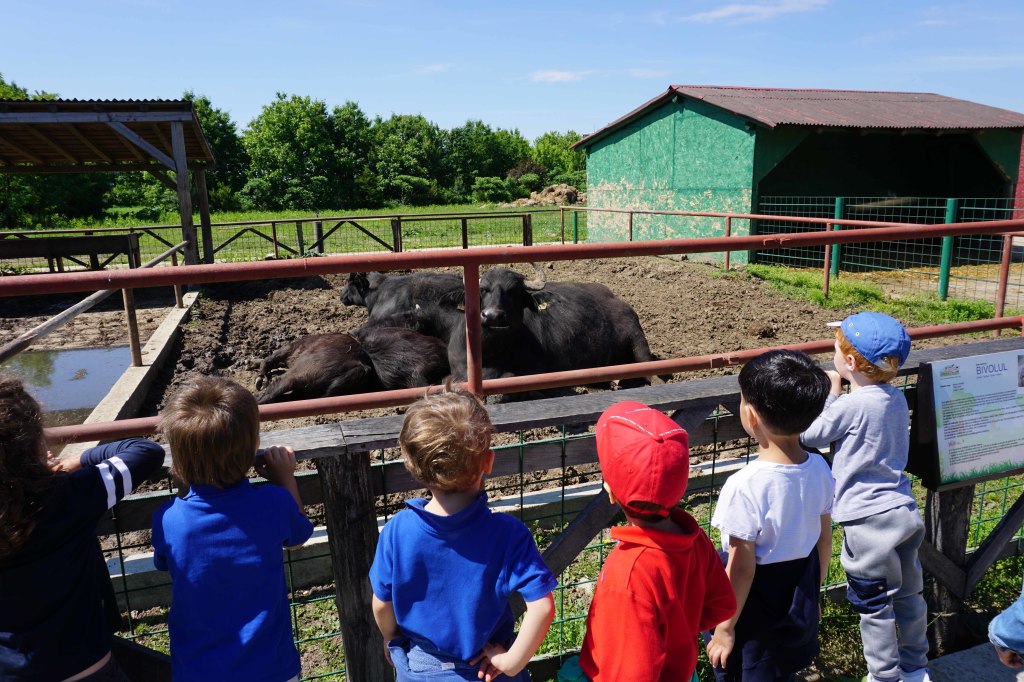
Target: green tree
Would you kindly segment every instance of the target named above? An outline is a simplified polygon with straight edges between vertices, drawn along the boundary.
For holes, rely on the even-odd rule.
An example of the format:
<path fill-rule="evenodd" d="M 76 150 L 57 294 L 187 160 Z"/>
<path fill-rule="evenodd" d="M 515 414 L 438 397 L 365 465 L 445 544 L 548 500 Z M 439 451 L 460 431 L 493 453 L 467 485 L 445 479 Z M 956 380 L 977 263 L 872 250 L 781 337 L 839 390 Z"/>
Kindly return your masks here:
<path fill-rule="evenodd" d="M 493 130 L 483 122 L 470 120 L 462 126 L 452 129 L 444 134 L 445 160 L 449 167 L 444 180 L 449 180 L 453 194 L 464 198 L 473 188 L 475 179 L 481 177 L 504 177 L 517 162 L 529 156 L 529 144 L 517 131 Z"/>
<path fill-rule="evenodd" d="M 577 133 L 571 130 L 563 134 L 555 131 L 547 132 L 535 140 L 532 152 L 532 159 L 545 169 L 547 180 L 552 183 L 565 182 L 584 189 L 581 185 L 585 183 L 585 154 L 580 150 L 571 149 L 571 146 L 583 138 Z"/>
<path fill-rule="evenodd" d="M 298 209 L 331 208 L 340 205 L 337 180 L 339 175 L 338 160 L 334 143 L 335 135 L 334 123 L 323 101 L 278 92 L 275 101 L 265 106 L 243 133 L 242 142 L 250 158 L 249 177 L 242 191 L 243 199 L 252 207 L 267 209 Z"/>
<path fill-rule="evenodd" d="M 392 115 L 388 120 L 376 118 L 372 126 L 373 144 L 371 155 L 371 166 L 377 194 L 385 203 L 394 204 L 424 205 L 438 201 L 441 197 L 441 180 L 445 174 L 445 167 L 442 161 L 442 136 L 438 127 L 419 115 Z"/>
<path fill-rule="evenodd" d="M 211 210 L 231 210 L 239 208 L 238 194 L 246 183 L 249 159 L 238 132 L 236 124 L 232 121 L 228 113 L 213 106 L 209 98 L 203 95 L 196 95 L 191 91 L 186 91 L 183 95 L 183 99 L 192 103 L 216 162 L 215 169 L 206 173 Z"/>
<path fill-rule="evenodd" d="M 370 121 L 355 102 L 348 101 L 341 107 L 335 107 L 332 112 L 335 135 L 335 145 L 338 171 L 337 188 L 340 208 L 358 208 L 376 203 L 380 199 L 374 192 L 374 183 L 370 180 L 371 172 L 369 167 L 372 142 L 372 134 Z M 363 185 L 369 185 L 368 191 Z"/>

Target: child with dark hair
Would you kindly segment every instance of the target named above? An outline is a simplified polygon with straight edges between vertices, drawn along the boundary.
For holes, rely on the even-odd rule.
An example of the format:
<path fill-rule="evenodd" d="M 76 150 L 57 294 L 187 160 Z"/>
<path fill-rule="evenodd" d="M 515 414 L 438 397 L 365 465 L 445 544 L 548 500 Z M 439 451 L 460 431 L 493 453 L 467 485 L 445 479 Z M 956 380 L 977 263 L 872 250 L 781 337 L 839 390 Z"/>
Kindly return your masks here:
<path fill-rule="evenodd" d="M 927 682 L 927 609 L 923 594 L 923 575 L 917 553 L 926 531 L 908 480 L 904 473 L 909 451 L 909 409 L 903 393 L 889 384 L 909 355 L 912 341 L 900 322 L 885 314 L 862 311 L 837 324 L 834 364 L 836 370 L 829 372 L 832 388 L 823 413 L 801 437 L 809 447 L 823 448 L 836 443 L 832 467 L 836 482 L 834 519 L 845 528 L 841 561 L 847 575 L 847 598 L 859 613 L 862 642 L 870 682 Z M 850 393 L 843 395 L 841 380 L 849 381 Z"/>
<path fill-rule="evenodd" d="M 628 525 L 612 529 L 611 536 L 617 542 L 602 567 L 587 619 L 587 629 L 578 665 L 584 676 L 571 674 L 569 665 L 560 672 L 559 680 L 590 680 L 594 682 L 681 682 L 695 678 L 699 632 L 729 617 L 735 610 L 735 600 L 727 578 L 710 539 L 690 515 L 677 507 L 687 488 L 689 467 L 688 434 L 664 413 L 637 402 L 622 401 L 606 409 L 596 424 L 597 453 L 610 502 L 621 504 Z"/>
<path fill-rule="evenodd" d="M 370 573 L 374 616 L 384 640 L 385 653 L 395 668 L 399 682 L 493 679 L 527 682 L 530 677 L 525 667 L 542 642 L 555 613 L 551 593 L 558 583 L 540 556 L 529 529 L 514 517 L 490 511 L 482 484 L 483 476 L 491 472 L 495 457 L 489 446 L 493 429 L 487 411 L 475 397 L 460 390 L 431 395 L 413 404 L 405 415 L 399 439 L 405 467 L 431 492 L 431 499 L 413 499 L 383 527 Z M 508 603 L 511 592 L 519 592 L 527 605 L 518 636 L 514 632 L 515 618 Z"/>
<path fill-rule="evenodd" d="M 174 474 L 189 488 L 187 494 L 164 505 L 154 514 L 152 543 L 156 568 L 170 572 L 173 588 L 169 621 L 173 678 L 193 681 L 239 679 L 266 682 L 297 681 L 301 663 L 293 641 L 282 549 L 303 545 L 314 529 L 304 514 L 294 474 L 296 464 L 294 452 L 288 447 L 268 447 L 255 470 L 273 484 L 255 488 L 246 476 L 259 445 L 259 412 L 253 395 L 234 381 L 217 377 L 200 377 L 171 397 L 160 416 L 160 430 L 170 445 Z"/>
<path fill-rule="evenodd" d="M 758 442 L 758 457 L 724 483 L 711 523 L 720 530 L 723 547 L 727 554 L 726 570 L 736 596 L 737 610 L 733 617 L 717 625 L 708 639 L 707 653 L 718 680 L 752 682 L 793 680 L 795 672 L 810 664 L 818 651 L 819 590 L 826 577 L 831 553 L 832 474 L 822 456 L 807 453 L 799 443 L 800 433 L 811 424 L 822 410 L 829 391 L 829 378 L 807 355 L 797 352 L 778 350 L 765 353 L 747 363 L 740 372 L 740 419 L 745 431 Z"/>
<path fill-rule="evenodd" d="M 14 681 L 99 680 L 121 682 L 128 680 L 111 653 L 112 635 L 122 621 L 96 533 L 97 524 L 114 504 L 158 469 L 163 460 L 163 448 L 149 440 L 133 438 L 86 449 L 78 458 L 61 460 L 49 454 L 44 436 L 41 407 L 15 378 L 0 376 L 0 679 Z"/>

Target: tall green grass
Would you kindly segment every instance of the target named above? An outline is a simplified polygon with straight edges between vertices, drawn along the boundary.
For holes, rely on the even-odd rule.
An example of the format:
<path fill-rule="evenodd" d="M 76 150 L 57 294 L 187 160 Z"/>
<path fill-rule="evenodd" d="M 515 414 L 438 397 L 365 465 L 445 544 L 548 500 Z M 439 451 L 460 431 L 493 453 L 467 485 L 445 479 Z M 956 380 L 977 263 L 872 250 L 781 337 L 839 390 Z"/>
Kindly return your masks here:
<path fill-rule="evenodd" d="M 882 287 L 868 283 L 839 279 L 831 279 L 828 298 L 822 293 L 823 277 L 821 272 L 767 265 L 751 264 L 744 269 L 754 277 L 767 281 L 774 288 L 790 298 L 809 301 L 828 309 L 842 309 L 855 308 L 887 313 L 905 322 L 918 325 L 944 324 L 994 318 L 995 310 L 993 303 L 976 300 L 954 299 L 941 300 L 923 295 L 896 297 L 886 294 Z M 1006 315 L 1015 315 L 1021 312 L 1007 310 Z"/>

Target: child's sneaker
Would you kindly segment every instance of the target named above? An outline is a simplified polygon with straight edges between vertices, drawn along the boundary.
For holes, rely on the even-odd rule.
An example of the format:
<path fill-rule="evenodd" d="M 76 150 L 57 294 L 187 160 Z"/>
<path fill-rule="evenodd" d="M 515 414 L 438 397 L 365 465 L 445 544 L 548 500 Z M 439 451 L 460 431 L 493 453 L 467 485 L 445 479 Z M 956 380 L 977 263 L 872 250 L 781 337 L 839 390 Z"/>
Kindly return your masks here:
<path fill-rule="evenodd" d="M 904 682 L 931 682 L 931 679 L 926 668 L 922 668 L 909 672 L 903 671 L 901 674 L 901 680 Z"/>

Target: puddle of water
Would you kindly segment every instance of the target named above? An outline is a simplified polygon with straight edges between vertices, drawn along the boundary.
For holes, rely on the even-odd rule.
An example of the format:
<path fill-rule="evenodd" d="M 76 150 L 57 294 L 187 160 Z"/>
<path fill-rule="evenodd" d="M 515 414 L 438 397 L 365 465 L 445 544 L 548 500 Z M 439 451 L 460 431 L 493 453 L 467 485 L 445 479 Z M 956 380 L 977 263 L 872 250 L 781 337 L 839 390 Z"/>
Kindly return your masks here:
<path fill-rule="evenodd" d="M 22 379 L 27 389 L 42 405 L 47 426 L 65 425 L 82 423 L 94 407 L 104 398 L 118 378 L 131 363 L 131 359 L 128 345 L 108 348 L 77 349 L 54 351 L 31 351 L 22 353 L 1 364 L 0 371 L 13 374 Z"/>

